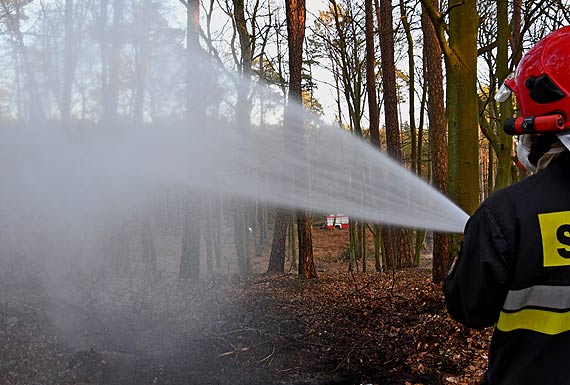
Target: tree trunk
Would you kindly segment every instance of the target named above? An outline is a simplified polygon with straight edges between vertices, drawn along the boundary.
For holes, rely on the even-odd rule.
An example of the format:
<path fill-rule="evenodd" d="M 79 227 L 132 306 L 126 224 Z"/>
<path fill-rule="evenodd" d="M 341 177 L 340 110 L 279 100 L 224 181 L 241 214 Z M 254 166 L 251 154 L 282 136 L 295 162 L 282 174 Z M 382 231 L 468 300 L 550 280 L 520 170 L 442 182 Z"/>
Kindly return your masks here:
<path fill-rule="evenodd" d="M 234 241 L 236 249 L 237 262 L 240 274 L 245 275 L 249 275 L 251 272 L 250 256 L 248 248 L 248 228 L 246 218 L 247 205 L 240 202 L 234 202 L 235 207 L 234 216 Z"/>
<path fill-rule="evenodd" d="M 183 231 L 181 254 L 180 272 L 179 275 L 181 279 L 185 279 L 194 282 L 198 282 L 200 269 L 200 246 L 201 206 L 198 197 L 194 194 L 189 194 L 188 199 Z"/>
<path fill-rule="evenodd" d="M 216 271 L 215 262 L 217 258 L 215 254 L 216 251 L 214 247 L 216 231 L 217 231 L 215 224 L 215 213 L 213 203 L 214 205 L 214 199 L 210 197 L 206 197 L 204 206 L 203 211 L 205 230 L 204 240 L 205 240 L 206 261 L 207 271 L 209 276 L 215 275 Z"/>
<path fill-rule="evenodd" d="M 65 3 L 64 28 L 65 32 L 64 49 L 63 81 L 61 107 L 61 116 L 62 122 L 66 125 L 69 123 L 71 106 L 71 94 L 74 75 L 73 50 L 73 0 L 66 0 Z"/>
<path fill-rule="evenodd" d="M 140 28 L 137 35 L 139 37 L 136 68 L 136 85 L 135 94 L 134 113 L 133 111 L 135 125 L 139 126 L 143 123 L 144 117 L 144 104 L 146 88 L 147 69 L 148 65 L 149 47 L 149 39 L 150 29 L 148 25 L 149 14 L 151 5 L 149 0 L 143 0 L 142 5 L 142 10 L 137 24 Z"/>
<path fill-rule="evenodd" d="M 381 242 L 382 244 L 380 227 L 376 224 L 375 224 L 373 228 L 375 259 L 375 268 L 376 272 L 381 272 L 383 267 L 382 261 L 381 258 Z"/>
<path fill-rule="evenodd" d="M 201 54 L 201 50 L 199 40 L 199 30 L 200 26 L 199 22 L 200 16 L 200 0 L 186 0 L 185 4 L 186 8 L 187 29 L 186 34 L 187 69 L 186 74 L 186 108 L 187 120 L 190 121 L 193 114 L 200 111 L 196 103 L 195 91 L 194 88 L 198 86 L 192 81 L 196 75 L 196 67 L 200 65 L 198 56 Z"/>
<path fill-rule="evenodd" d="M 150 223 L 150 219 L 144 217 L 141 232 L 141 246 L 143 259 L 143 263 L 145 267 L 145 280 L 148 284 L 155 275 L 157 266 L 157 254 L 154 239 L 152 235 Z"/>
<path fill-rule="evenodd" d="M 409 125 L 410 129 L 411 151 L 411 168 L 412 172 L 416 172 L 417 166 L 416 162 L 417 156 L 417 142 L 422 139 L 416 137 L 415 109 L 415 72 L 414 49 L 414 43 L 412 35 L 410 23 L 409 23 L 405 9 L 404 0 L 400 0 L 401 21 L 406 35 L 408 60 L 408 74 L 409 78 L 408 83 Z"/>
<path fill-rule="evenodd" d="M 511 43 L 511 51 L 513 52 L 512 59 L 512 64 L 511 68 L 516 67 L 522 58 L 521 30 L 521 15 L 523 7 L 522 0 L 514 0 L 513 3 L 512 28 L 512 32 L 510 41 Z"/>
<path fill-rule="evenodd" d="M 103 102 L 102 118 L 107 123 L 111 123 L 115 121 L 117 114 L 119 101 L 121 57 L 122 35 L 122 24 L 124 0 L 114 0 L 111 44 L 109 52 L 107 95 Z"/>
<path fill-rule="evenodd" d="M 429 139 L 432 162 L 432 175 L 434 187 L 444 194 L 447 194 L 447 142 L 446 138 L 447 132 L 447 122 L 445 113 L 443 80 L 442 55 L 440 46 L 435 33 L 434 27 L 424 9 L 422 13 L 422 27 L 424 39 L 424 58 L 426 69 L 426 86 L 428 90 L 428 103 Z M 449 269 L 448 238 L 445 234 L 434 233 L 433 240 L 432 278 L 435 283 L 443 282 Z M 432 0 L 436 11 L 438 8 L 438 0 Z"/>
<path fill-rule="evenodd" d="M 268 273 L 284 273 L 284 267 L 286 256 L 286 246 L 287 230 L 290 217 L 288 210 L 282 209 L 277 209 L 274 227 L 272 246 L 269 260 Z"/>
<path fill-rule="evenodd" d="M 365 0 L 365 12 L 366 20 L 365 26 L 366 34 L 366 85 L 369 111 L 370 127 L 370 140 L 373 147 L 379 149 L 380 145 L 379 120 L 379 112 L 378 103 L 376 95 L 376 90 L 375 67 L 376 62 L 374 40 L 373 15 L 373 0 Z"/>
<path fill-rule="evenodd" d="M 384 106 L 387 150 L 388 154 L 397 161 L 402 162 L 402 157 L 398 113 L 398 102 L 396 92 L 397 87 L 396 82 L 395 72 L 394 49 L 392 7 L 390 0 L 381 0 L 379 10 L 381 22 L 379 27 L 380 33 L 380 42 L 383 86 L 384 92 Z M 388 268 L 409 267 L 413 265 L 413 251 L 410 234 L 408 230 L 400 229 L 384 229 L 383 238 L 387 254 Z"/>
<path fill-rule="evenodd" d="M 289 238 L 289 244 L 291 264 L 291 269 L 298 269 L 297 252 L 297 228 L 296 224 L 297 220 L 296 212 L 292 210 L 291 215 L 291 219 L 289 223 L 289 232 L 288 230 Z"/>
<path fill-rule="evenodd" d="M 201 198 L 195 193 L 191 193 L 187 198 L 189 207 L 186 212 L 183 229 L 181 262 L 180 267 L 180 277 L 195 282 L 199 280 L 200 262 L 201 214 Z M 200 55 L 199 38 L 199 0 L 189 0 L 186 4 L 187 10 L 187 42 L 186 52 L 188 61 L 186 69 L 187 85 L 186 94 L 187 98 L 186 115 L 188 124 L 199 115 L 204 113 L 203 101 L 196 97 L 189 80 L 200 70 L 201 64 L 195 55 Z"/>
<path fill-rule="evenodd" d="M 251 122 L 250 120 L 251 100 L 249 99 L 253 54 L 252 39 L 250 33 L 247 28 L 247 21 L 245 17 L 245 5 L 244 0 L 233 0 L 234 10 L 233 16 L 240 43 L 241 62 L 237 64 L 240 70 L 240 77 L 238 81 L 238 85 L 236 107 L 236 121 L 238 125 L 238 129 L 245 133 L 249 128 Z M 242 274 L 248 274 L 251 272 L 250 259 L 250 239 L 248 230 L 254 206 L 244 203 L 236 203 L 235 236 L 238 260 L 238 265 Z"/>
<path fill-rule="evenodd" d="M 357 265 L 356 254 L 357 256 L 357 251 L 356 228 L 356 224 L 354 220 L 350 218 L 349 225 L 349 266 L 348 270 L 350 272 L 354 271 Z"/>
<path fill-rule="evenodd" d="M 478 17 L 475 0 L 459 1 L 455 0 L 450 3 L 450 45 L 453 55 L 446 55 L 447 90 L 446 94 L 448 117 L 448 123 L 449 183 L 449 189 L 450 197 L 463 209 L 469 214 L 473 213 L 479 205 L 478 140 L 478 105 L 477 82 L 477 41 Z"/>
<path fill-rule="evenodd" d="M 369 112 L 370 128 L 370 140 L 373 147 L 380 150 L 379 112 L 376 89 L 375 67 L 376 63 L 374 39 L 374 17 L 373 0 L 365 0 L 365 23 L 366 45 L 366 84 Z M 375 223 L 374 228 L 374 238 L 375 266 L 377 273 L 382 270 L 380 251 L 380 228 Z M 365 261 L 363 264 L 363 271 L 365 271 Z"/>
<path fill-rule="evenodd" d="M 450 38 L 449 43 L 451 54 L 445 56 L 446 61 L 447 89 L 446 95 L 448 119 L 448 148 L 449 160 L 448 167 L 449 173 L 448 182 L 449 196 L 455 202 L 468 214 L 473 214 L 480 204 L 479 193 L 479 144 L 477 72 L 477 50 L 478 16 L 476 6 L 476 0 L 455 1 L 449 3 L 451 8 L 450 17 L 449 34 Z M 451 236 L 450 253 L 454 255 L 459 249 L 459 235 Z"/>
<path fill-rule="evenodd" d="M 289 69 L 290 75 L 289 84 L 288 103 L 284 119 L 286 130 L 295 129 L 304 130 L 303 123 L 299 119 L 294 109 L 302 105 L 302 94 L 301 81 L 302 83 L 303 44 L 305 36 L 305 27 L 306 13 L 305 0 L 291 0 L 286 2 L 287 25 L 289 53 Z M 298 211 L 297 217 L 299 252 L 299 274 L 307 278 L 317 278 L 316 269 L 314 265 L 312 244 L 311 221 L 311 215 L 303 211 Z M 306 162 L 305 148 L 300 150 L 301 157 L 300 162 Z M 308 175 L 299 175 L 298 178 L 308 178 Z M 307 184 L 302 179 L 299 183 L 303 185 Z"/>
<path fill-rule="evenodd" d="M 98 23 L 99 25 L 99 38 L 101 61 L 101 97 L 100 104 L 102 109 L 100 118 L 103 119 L 106 113 L 108 93 L 108 58 L 107 35 L 107 27 L 106 27 L 108 15 L 108 0 L 100 0 L 100 11 Z"/>
<path fill-rule="evenodd" d="M 308 279 L 316 278 L 317 276 L 316 268 L 314 263 L 312 242 L 311 223 L 311 216 L 309 212 L 303 211 L 299 211 L 297 215 L 299 251 L 299 274 Z"/>
<path fill-rule="evenodd" d="M 500 118 L 500 126 L 498 130 L 498 136 L 499 142 L 497 148 L 496 154 L 498 162 L 494 190 L 506 187 L 512 183 L 511 176 L 513 141 L 512 136 L 506 134 L 502 128 L 505 120 L 513 116 L 513 103 L 499 103 Z M 508 52 L 508 42 L 510 35 L 508 19 L 508 4 L 507 0 L 497 0 L 497 7 L 497 78 L 499 86 L 503 83 L 504 79 L 509 75 Z M 489 160 L 492 165 L 492 154 L 490 151 Z"/>
<path fill-rule="evenodd" d="M 8 27 L 14 37 L 13 41 L 14 49 L 19 55 L 22 68 L 28 91 L 29 109 L 29 119 L 34 122 L 43 121 L 45 118 L 43 108 L 39 94 L 38 85 L 33 71 L 32 70 L 24 40 L 24 36 L 21 30 L 20 20 L 22 19 L 20 4 L 15 4 L 15 14 L 12 15 L 7 2 L 1 2 Z"/>
<path fill-rule="evenodd" d="M 362 261 L 362 271 L 364 274 L 367 270 L 366 262 L 367 262 L 366 254 L 367 250 L 366 241 L 366 228 L 367 224 L 363 222 L 362 222 L 360 226 L 360 238 L 362 247 L 361 251 Z"/>

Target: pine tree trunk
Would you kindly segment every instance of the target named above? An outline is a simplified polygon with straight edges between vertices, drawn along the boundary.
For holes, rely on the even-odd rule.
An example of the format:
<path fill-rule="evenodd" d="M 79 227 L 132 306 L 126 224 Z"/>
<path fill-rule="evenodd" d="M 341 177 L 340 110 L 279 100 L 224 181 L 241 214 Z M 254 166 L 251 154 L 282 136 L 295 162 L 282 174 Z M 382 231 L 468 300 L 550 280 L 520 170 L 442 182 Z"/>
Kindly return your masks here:
<path fill-rule="evenodd" d="M 382 272 L 382 268 L 381 251 L 381 241 L 382 243 L 381 236 L 380 228 L 379 226 L 375 224 L 373 228 L 374 232 L 374 241 L 375 263 L 375 268 L 376 272 Z"/>
<path fill-rule="evenodd" d="M 400 132 L 398 114 L 397 85 L 396 87 L 393 29 L 392 6 L 390 0 L 380 0 L 379 12 L 382 22 L 379 21 L 382 72 L 384 93 L 384 103 L 386 134 L 387 151 L 389 155 L 397 161 L 402 162 L 402 155 L 400 139 Z M 402 229 L 385 229 L 382 237 L 388 254 L 387 259 L 389 269 L 396 268 L 413 266 L 413 252 L 410 231 Z"/>
<path fill-rule="evenodd" d="M 287 230 L 290 217 L 288 210 L 282 209 L 277 209 L 274 226 L 272 246 L 269 260 L 268 273 L 284 273 L 284 267 L 286 256 L 286 244 Z"/>
<path fill-rule="evenodd" d="M 291 263 L 291 268 L 298 268 L 297 247 L 297 230 L 296 232 L 297 227 L 296 222 L 297 224 L 297 216 L 295 211 L 292 211 L 291 219 L 289 227 L 289 244 Z"/>
<path fill-rule="evenodd" d="M 305 36 L 305 27 L 306 13 L 305 0 L 291 0 L 286 2 L 286 7 L 289 53 L 289 68 L 290 72 L 289 85 L 288 104 L 285 115 L 285 121 L 286 129 L 303 129 L 303 122 L 299 120 L 295 110 L 295 105 L 301 106 L 302 102 L 302 90 L 301 86 L 302 78 L 302 64 L 303 44 Z M 314 263 L 312 245 L 311 223 L 310 214 L 306 212 L 300 211 L 297 213 L 299 253 L 299 273 L 306 278 L 317 278 L 316 269 Z M 300 155 L 300 162 L 306 162 L 306 149 L 302 148 L 299 150 Z M 309 175 L 298 175 L 297 178 L 304 179 Z M 303 180 L 299 184 L 304 185 Z"/>
<path fill-rule="evenodd" d="M 367 249 L 366 244 L 366 223 L 362 222 L 360 230 L 361 234 L 361 241 L 362 249 L 361 253 L 362 259 L 362 271 L 364 274 L 367 270 L 366 261 L 366 253 Z"/>
<path fill-rule="evenodd" d="M 191 282 L 198 282 L 200 275 L 200 245 L 201 205 L 196 194 L 189 194 L 188 199 L 185 219 L 184 222 L 182 242 L 181 253 L 180 271 L 179 275 L 181 279 L 189 280 Z"/>
<path fill-rule="evenodd" d="M 135 99 L 133 115 L 133 118 L 135 125 L 139 126 L 143 123 L 144 117 L 144 105 L 146 88 L 146 84 L 148 68 L 148 59 L 150 48 L 149 36 L 150 32 L 147 21 L 149 17 L 150 9 L 150 5 L 149 0 L 143 0 L 142 5 L 142 10 L 140 15 L 138 24 L 141 29 L 138 34 L 139 39 L 135 74 L 136 80 Z"/>
<path fill-rule="evenodd" d="M 422 16 L 422 26 L 424 37 L 424 57 L 426 69 L 426 81 L 428 89 L 428 110 L 430 149 L 432 160 L 432 175 L 434 187 L 444 194 L 447 194 L 447 124 L 444 101 L 442 57 L 441 49 L 437 39 L 433 25 L 430 21 L 424 9 Z M 435 283 L 441 282 L 445 279 L 450 263 L 450 258 L 448 250 L 448 236 L 440 233 L 434 233 L 433 240 L 432 278 Z M 438 9 L 437 0 L 433 0 L 433 6 Z"/>
<path fill-rule="evenodd" d="M 304 211 L 299 211 L 297 214 L 299 253 L 299 274 L 308 279 L 315 278 L 317 277 L 316 267 L 314 263 L 312 243 L 311 222 L 310 214 Z"/>
<path fill-rule="evenodd" d="M 64 69 L 62 90 L 61 111 L 61 116 L 62 122 L 66 125 L 69 123 L 71 106 L 71 94 L 74 75 L 73 50 L 73 0 L 65 0 L 65 13 L 64 28 L 65 32 L 64 47 Z"/>
<path fill-rule="evenodd" d="M 368 101 L 370 128 L 370 140 L 373 147 L 380 150 L 379 116 L 379 111 L 376 93 L 375 67 L 376 63 L 374 39 L 373 10 L 373 0 L 365 0 L 365 12 L 366 22 L 365 26 L 366 34 L 366 86 Z"/>
<path fill-rule="evenodd" d="M 494 189 L 504 188 L 512 183 L 511 174 L 513 143 L 513 139 L 511 135 L 507 135 L 502 128 L 506 119 L 513 117 L 513 103 L 499 103 L 500 119 L 500 127 L 498 131 L 499 144 L 495 146 L 498 163 Z M 497 0 L 497 71 L 498 89 L 509 74 L 508 51 L 508 44 L 510 36 L 510 28 L 508 20 L 508 0 Z M 491 163 L 492 157 L 491 152 L 489 158 Z"/>
<path fill-rule="evenodd" d="M 102 116 L 102 120 L 107 123 L 114 123 L 118 109 L 119 99 L 121 59 L 121 50 L 122 42 L 121 42 L 123 18 L 123 6 L 124 0 L 115 0 L 113 4 L 113 18 L 112 25 L 111 44 L 109 50 L 107 94 L 103 105 Z"/>
<path fill-rule="evenodd" d="M 356 251 L 357 246 L 356 235 L 356 223 L 351 219 L 349 223 L 349 264 L 348 269 L 350 273 L 355 270 L 357 262 L 356 257 L 357 252 Z"/>

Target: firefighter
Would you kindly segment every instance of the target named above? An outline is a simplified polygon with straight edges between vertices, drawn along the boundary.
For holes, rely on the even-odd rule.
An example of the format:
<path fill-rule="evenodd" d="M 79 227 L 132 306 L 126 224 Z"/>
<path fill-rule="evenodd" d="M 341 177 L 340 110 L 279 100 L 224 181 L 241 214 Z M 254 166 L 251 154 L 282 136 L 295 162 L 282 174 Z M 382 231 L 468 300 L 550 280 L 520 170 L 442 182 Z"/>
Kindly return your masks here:
<path fill-rule="evenodd" d="M 494 326 L 489 355 L 489 363 L 482 384 L 501 385 L 525 385 L 570 384 L 570 151 L 570 76 L 570 26 L 552 32 L 535 45 L 522 59 L 514 75 L 507 78 L 495 99 L 505 102 L 510 94 L 514 92 L 522 115 L 505 123 L 505 131 L 519 136 L 517 151 L 519 161 L 534 174 L 519 182 L 497 191 L 485 200 L 466 224 L 462 246 L 445 282 L 444 291 L 447 309 L 452 317 L 468 327 L 479 328 Z"/>

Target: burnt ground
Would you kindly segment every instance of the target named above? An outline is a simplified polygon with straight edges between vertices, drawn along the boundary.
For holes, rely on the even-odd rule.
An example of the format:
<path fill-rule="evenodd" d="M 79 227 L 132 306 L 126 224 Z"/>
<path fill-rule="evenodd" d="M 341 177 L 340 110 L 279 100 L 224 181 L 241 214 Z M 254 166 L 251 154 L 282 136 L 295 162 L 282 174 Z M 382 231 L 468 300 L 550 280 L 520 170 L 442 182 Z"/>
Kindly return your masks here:
<path fill-rule="evenodd" d="M 431 272 L 427 267 L 382 274 L 357 272 L 353 274 L 346 272 L 346 261 L 340 257 L 346 247 L 347 232 L 316 229 L 313 231 L 319 279 L 310 281 L 302 280 L 292 273 L 271 276 L 258 274 L 246 279 L 220 277 L 197 285 L 182 284 L 172 275 L 162 274 L 143 285 L 134 279 L 100 278 L 85 286 L 90 277 L 81 277 L 68 295 L 58 295 L 35 279 L 0 282 L 0 384 L 118 384 L 431 384 L 478 384 L 485 367 L 491 330 L 476 331 L 464 328 L 446 315 L 440 286 L 431 283 Z"/>

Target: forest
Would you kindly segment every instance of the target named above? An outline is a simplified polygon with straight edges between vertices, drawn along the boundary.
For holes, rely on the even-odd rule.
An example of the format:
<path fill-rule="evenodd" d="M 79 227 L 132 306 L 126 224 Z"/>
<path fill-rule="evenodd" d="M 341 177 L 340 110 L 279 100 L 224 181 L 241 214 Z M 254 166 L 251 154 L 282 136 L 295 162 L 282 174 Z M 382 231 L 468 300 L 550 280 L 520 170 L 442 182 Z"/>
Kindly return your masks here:
<path fill-rule="evenodd" d="M 492 329 L 468 329 L 448 316 L 441 287 L 459 248 L 465 221 L 489 195 L 528 176 L 517 164 L 514 138 L 502 132 L 504 121 L 518 114 L 517 102 L 498 103 L 494 97 L 506 77 L 514 71 L 525 52 L 548 33 L 570 23 L 569 1 L 465 0 L 0 0 L 0 384 L 138 384 L 479 384 L 486 368 Z"/>

